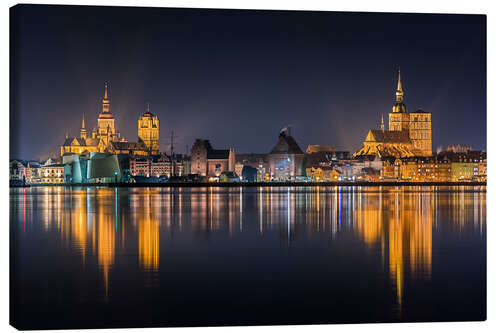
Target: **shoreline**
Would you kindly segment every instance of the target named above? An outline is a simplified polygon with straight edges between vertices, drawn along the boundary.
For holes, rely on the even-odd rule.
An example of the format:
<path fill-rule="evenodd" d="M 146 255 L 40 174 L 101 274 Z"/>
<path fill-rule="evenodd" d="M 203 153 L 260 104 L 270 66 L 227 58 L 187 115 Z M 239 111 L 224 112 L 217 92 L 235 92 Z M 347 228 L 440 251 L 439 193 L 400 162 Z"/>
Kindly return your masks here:
<path fill-rule="evenodd" d="M 487 186 L 487 182 L 248 182 L 222 183 L 216 182 L 210 183 L 206 182 L 190 183 L 167 183 L 87 183 L 65 184 L 36 184 L 14 185 L 10 185 L 9 188 L 30 187 L 43 187 L 47 186 L 54 187 L 109 187 L 113 188 L 118 187 L 122 188 L 133 187 L 178 187 L 182 188 L 219 187 L 372 187 L 376 186 L 391 187 L 416 186 Z"/>

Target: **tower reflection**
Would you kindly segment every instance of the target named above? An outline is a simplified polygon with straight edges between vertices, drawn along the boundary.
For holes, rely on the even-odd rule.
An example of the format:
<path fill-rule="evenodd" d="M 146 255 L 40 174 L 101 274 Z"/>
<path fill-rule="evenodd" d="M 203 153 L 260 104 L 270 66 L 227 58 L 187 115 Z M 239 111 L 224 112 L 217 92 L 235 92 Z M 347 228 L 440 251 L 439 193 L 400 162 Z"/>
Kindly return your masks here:
<path fill-rule="evenodd" d="M 339 242 L 355 240 L 354 246 L 363 248 L 364 254 L 377 263 L 393 285 L 395 301 L 401 308 L 410 279 L 432 279 L 433 267 L 433 238 L 438 230 L 445 230 L 459 239 L 468 233 L 484 234 L 486 219 L 486 195 L 482 189 L 419 187 L 315 187 L 222 188 L 215 187 L 184 189 L 166 188 L 134 188 L 128 189 L 52 187 L 21 189 L 14 200 L 12 213 L 18 218 L 23 233 L 42 231 L 46 233 L 55 232 L 64 247 L 79 255 L 83 266 L 97 268 L 102 275 L 105 294 L 110 296 L 110 283 L 114 267 L 118 265 L 120 256 L 136 255 L 139 270 L 160 272 L 160 254 L 169 257 L 168 247 L 171 242 L 182 243 L 191 250 L 201 242 L 211 241 L 210 246 L 217 246 L 217 242 L 238 242 L 243 239 L 252 241 L 252 245 L 271 240 L 287 250 L 299 244 L 311 246 L 318 240 L 325 240 L 332 246 Z M 33 225 L 33 213 L 39 214 L 39 225 Z M 354 248 L 346 247 L 344 251 L 347 257 Z M 160 240 L 164 245 L 160 251 Z M 316 251 L 326 251 L 323 247 Z M 113 279 L 123 278 L 117 275 Z"/>

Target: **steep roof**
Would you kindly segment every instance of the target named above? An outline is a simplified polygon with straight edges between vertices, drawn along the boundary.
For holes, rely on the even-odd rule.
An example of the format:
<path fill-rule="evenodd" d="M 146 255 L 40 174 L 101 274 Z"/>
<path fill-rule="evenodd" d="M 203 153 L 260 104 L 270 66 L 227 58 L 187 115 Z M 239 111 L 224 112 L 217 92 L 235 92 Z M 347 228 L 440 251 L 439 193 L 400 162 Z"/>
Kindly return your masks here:
<path fill-rule="evenodd" d="M 280 133 L 278 141 L 271 151 L 270 154 L 303 154 L 303 152 L 293 137 L 287 135 L 283 132 L 281 133 Z"/>
<path fill-rule="evenodd" d="M 142 142 L 134 142 L 112 141 L 111 144 L 114 149 L 119 150 L 146 150 L 147 148 L 145 144 L 141 141 Z"/>
<path fill-rule="evenodd" d="M 84 139 L 80 137 L 70 137 L 66 138 L 63 144 L 63 146 L 72 146 L 74 142 L 80 146 L 96 146 L 100 143 L 99 142 L 100 139 L 96 138 L 88 138 Z"/>
<path fill-rule="evenodd" d="M 369 142 L 392 143 L 411 143 L 410 137 L 408 131 L 398 131 L 376 130 L 371 129 L 369 132 L 365 140 L 365 141 Z"/>

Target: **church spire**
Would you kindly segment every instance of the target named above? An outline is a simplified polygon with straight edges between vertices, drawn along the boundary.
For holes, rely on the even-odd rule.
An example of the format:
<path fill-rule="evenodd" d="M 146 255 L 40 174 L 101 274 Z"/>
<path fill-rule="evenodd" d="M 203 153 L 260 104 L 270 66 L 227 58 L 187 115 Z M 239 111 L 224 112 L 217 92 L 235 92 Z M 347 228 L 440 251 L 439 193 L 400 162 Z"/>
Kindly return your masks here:
<path fill-rule="evenodd" d="M 80 136 L 82 139 L 86 139 L 87 137 L 87 132 L 85 128 L 84 113 L 82 116 L 82 126 L 80 130 Z"/>
<path fill-rule="evenodd" d="M 382 114 L 381 121 L 381 130 L 384 131 L 385 131 L 384 118 Z"/>
<path fill-rule="evenodd" d="M 396 93 L 396 101 L 398 102 L 402 102 L 403 100 L 403 95 L 404 95 L 402 87 L 401 78 L 400 68 L 398 66 L 398 81 Z"/>
<path fill-rule="evenodd" d="M 108 113 L 110 110 L 110 103 L 108 97 L 108 85 L 109 84 L 105 83 L 105 92 L 104 96 L 102 100 L 102 113 Z"/>

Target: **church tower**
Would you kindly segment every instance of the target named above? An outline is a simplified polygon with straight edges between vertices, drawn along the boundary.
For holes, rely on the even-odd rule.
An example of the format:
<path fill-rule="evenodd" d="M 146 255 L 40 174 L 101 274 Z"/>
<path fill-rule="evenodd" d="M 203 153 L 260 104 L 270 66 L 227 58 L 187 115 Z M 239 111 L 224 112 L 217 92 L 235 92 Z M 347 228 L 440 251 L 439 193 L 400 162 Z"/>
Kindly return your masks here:
<path fill-rule="evenodd" d="M 116 132 L 114 122 L 115 121 L 114 117 L 110 112 L 110 102 L 108 98 L 108 86 L 109 85 L 105 84 L 105 92 L 104 96 L 102 100 L 102 110 L 98 117 L 98 121 L 97 132 L 98 137 L 102 139 L 106 146 L 108 145 L 109 141 L 115 137 Z"/>
<path fill-rule="evenodd" d="M 416 151 L 417 155 L 426 156 L 432 156 L 432 134 L 431 113 L 420 109 L 416 111 L 409 114 L 410 118 L 410 127 L 409 132 L 410 138 Z"/>
<path fill-rule="evenodd" d="M 403 103 L 403 99 L 404 93 L 402 88 L 401 75 L 399 68 L 398 71 L 398 81 L 396 93 L 396 101 L 392 109 L 392 113 L 389 113 L 389 130 L 394 131 L 409 130 L 409 120 L 410 120 L 406 105 Z"/>
<path fill-rule="evenodd" d="M 87 137 L 87 132 L 85 127 L 84 114 L 82 117 L 82 125 L 80 131 L 80 137 L 85 140 Z"/>
<path fill-rule="evenodd" d="M 144 142 L 150 154 L 155 155 L 159 154 L 159 121 L 158 117 L 151 113 L 149 105 L 148 103 L 146 112 L 139 118 L 138 123 L 138 137 L 140 141 Z"/>

